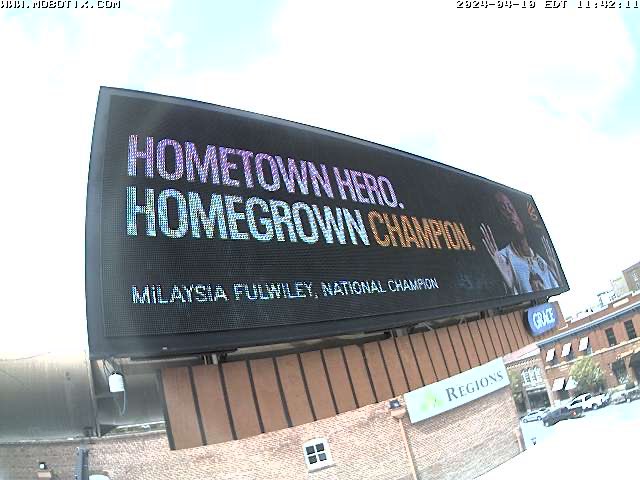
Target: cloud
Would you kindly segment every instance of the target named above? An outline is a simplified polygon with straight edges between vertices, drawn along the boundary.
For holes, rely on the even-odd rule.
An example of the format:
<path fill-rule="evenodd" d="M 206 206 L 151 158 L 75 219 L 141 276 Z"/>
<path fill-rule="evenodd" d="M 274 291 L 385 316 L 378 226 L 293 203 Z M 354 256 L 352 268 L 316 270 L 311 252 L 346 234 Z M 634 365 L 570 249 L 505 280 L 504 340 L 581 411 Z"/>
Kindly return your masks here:
<path fill-rule="evenodd" d="M 186 97 L 273 115 L 349 134 L 417 153 L 533 193 L 545 219 L 575 293 L 562 297 L 570 313 L 587 302 L 600 286 L 636 260 L 638 228 L 631 215 L 631 205 L 637 205 L 636 162 L 640 133 L 614 135 L 601 132 L 602 123 L 623 94 L 636 67 L 636 50 L 617 12 L 565 10 L 458 10 L 453 2 L 285 2 L 273 21 L 269 39 L 257 35 L 253 42 L 274 45 L 261 58 L 235 62 L 232 70 L 216 63 L 214 54 L 193 64 L 185 49 L 195 34 L 206 44 L 206 32 L 194 32 L 172 20 L 172 2 L 135 2 L 116 12 L 103 11 L 54 13 L 31 12 L 20 16 L 0 15 L 3 75 L 0 97 L 5 179 L 0 199 L 13 212 L 5 217 L 3 265 L 0 287 L 5 294 L 3 316 L 11 321 L 0 340 L 0 350 L 28 347 L 43 351 L 84 342 L 84 212 L 90 140 L 99 85 L 129 87 Z"/>
<path fill-rule="evenodd" d="M 3 207 L 4 227 L 0 289 L 4 293 L 3 330 L 0 339 L 0 351 L 40 352 L 52 349 L 81 348 L 86 340 L 86 324 L 84 294 L 84 221 L 89 152 L 98 89 L 101 84 L 128 84 L 146 51 L 161 42 L 171 4 L 167 2 L 140 2 L 119 14 L 103 11 L 72 11 L 57 14 L 31 11 L 19 16 L 0 15 L 0 38 L 3 73 L 0 94 L 0 130 L 3 134 L 3 186 L 0 197 Z"/>
<path fill-rule="evenodd" d="M 272 54 L 235 72 L 212 67 L 190 75 L 176 75 L 173 80 L 152 82 L 164 89 L 178 90 L 185 96 L 195 96 L 273 114 L 279 113 L 314 124 L 347 130 L 351 133 L 384 130 L 389 138 L 401 139 L 409 133 L 448 127 L 450 123 L 465 126 L 492 115 L 492 111 L 523 115 L 521 108 L 544 103 L 560 114 L 593 115 L 606 107 L 624 83 L 633 64 L 634 53 L 621 20 L 617 15 L 577 18 L 576 9 L 560 11 L 497 12 L 457 10 L 450 3 L 403 2 L 397 5 L 374 2 L 336 2 L 310 3 L 288 2 L 272 24 L 277 47 Z M 398 122 L 397 113 L 407 115 Z"/>
<path fill-rule="evenodd" d="M 606 134 L 601 129 L 613 106 L 629 87 L 635 69 L 637 50 L 618 12 L 591 12 L 574 8 L 555 10 L 458 10 L 452 2 L 317 2 L 286 2 L 273 24 L 274 52 L 234 71 L 213 67 L 152 81 L 153 90 L 277 116 L 345 133 L 420 154 L 506 184 L 533 194 L 550 230 L 573 291 L 560 297 L 569 314 L 586 306 L 611 278 L 636 260 L 637 249 L 619 242 L 624 238 L 637 238 L 638 229 L 628 217 L 633 203 L 639 131 L 622 136 Z"/>

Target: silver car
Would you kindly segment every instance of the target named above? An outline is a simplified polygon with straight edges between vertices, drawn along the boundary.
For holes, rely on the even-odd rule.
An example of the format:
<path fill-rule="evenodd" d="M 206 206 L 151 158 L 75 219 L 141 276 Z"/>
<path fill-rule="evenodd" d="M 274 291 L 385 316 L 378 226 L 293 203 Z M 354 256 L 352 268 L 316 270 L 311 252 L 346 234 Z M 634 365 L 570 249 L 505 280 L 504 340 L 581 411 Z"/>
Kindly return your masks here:
<path fill-rule="evenodd" d="M 521 418 L 522 423 L 527 423 L 529 422 L 542 420 L 543 417 L 548 410 L 548 408 L 542 408 L 544 409 L 540 409 L 532 411 L 527 414 Z"/>

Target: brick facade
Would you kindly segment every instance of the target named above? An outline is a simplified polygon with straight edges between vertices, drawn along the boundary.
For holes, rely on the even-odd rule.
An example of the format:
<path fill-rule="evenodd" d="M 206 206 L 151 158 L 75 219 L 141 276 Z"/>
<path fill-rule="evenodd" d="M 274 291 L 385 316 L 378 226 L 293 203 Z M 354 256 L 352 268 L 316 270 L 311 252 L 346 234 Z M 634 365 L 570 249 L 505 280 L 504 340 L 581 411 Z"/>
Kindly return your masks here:
<path fill-rule="evenodd" d="M 472 479 L 490 470 L 512 458 L 520 452 L 518 440 L 519 432 L 519 421 L 511 393 L 510 388 L 506 387 L 469 404 L 407 428 L 407 432 L 418 471 L 421 479 L 440 479 L 455 480 Z M 403 420 L 408 423 L 408 419 Z"/>
<path fill-rule="evenodd" d="M 410 468 L 404 449 L 398 421 L 390 416 L 386 402 L 381 402 L 319 421 L 244 439 L 190 449 L 170 451 L 165 433 L 142 434 L 116 438 L 93 439 L 85 442 L 45 442 L 0 445 L 0 480 L 34 480 L 38 461 L 44 461 L 58 473 L 60 479 L 73 478 L 74 452 L 79 445 L 90 449 L 89 460 L 92 471 L 104 471 L 114 480 L 140 480 L 243 479 L 279 480 L 283 478 L 323 480 L 383 479 L 409 480 Z M 406 416 L 403 421 L 419 477 L 462 480 L 474 478 L 511 458 L 519 453 L 517 414 L 508 387 L 473 402 L 412 426 Z M 302 455 L 302 443 L 317 437 L 327 438 L 335 465 L 322 470 L 308 474 Z"/>
<path fill-rule="evenodd" d="M 523 395 L 523 400 L 524 404 L 519 407 L 523 409 L 523 413 L 529 410 L 534 409 L 539 407 L 539 405 L 531 405 L 530 395 L 534 394 L 541 395 L 544 391 L 550 404 L 552 397 L 551 388 L 551 384 L 545 370 L 545 366 L 540 356 L 540 350 L 533 344 L 519 351 L 504 357 L 505 364 L 508 372 L 514 372 L 522 379 Z M 539 384 L 525 384 L 522 374 L 524 370 L 538 368 L 543 381 Z"/>
<path fill-rule="evenodd" d="M 612 366 L 615 361 L 622 360 L 628 373 L 628 378 L 630 382 L 638 383 L 640 380 L 636 376 L 633 368 L 631 368 L 630 361 L 636 353 L 640 353 L 640 337 L 634 340 L 623 342 L 615 346 L 598 350 L 593 352 L 589 355 L 600 367 L 604 374 L 605 385 L 607 389 L 620 385 L 620 383 L 614 374 Z M 546 367 L 546 373 L 551 382 L 557 378 L 569 379 L 571 367 L 581 358 L 588 355 L 583 352 L 569 361 L 562 362 L 556 365 Z M 559 399 L 558 392 L 554 392 L 554 399 Z"/>
<path fill-rule="evenodd" d="M 625 327 L 625 322 L 631 322 L 637 334 L 640 335 L 640 314 L 637 305 L 640 300 L 640 295 L 627 297 L 628 301 L 614 303 L 602 311 L 573 323 L 569 324 L 567 329 L 555 338 L 540 343 L 540 359 L 545 365 L 546 375 L 551 385 L 557 378 L 564 378 L 566 383 L 570 375 L 571 367 L 582 357 L 589 356 L 599 365 L 603 372 L 606 388 L 617 387 L 620 383 L 614 372 L 612 367 L 615 361 L 623 361 L 628 375 L 628 381 L 639 383 L 640 379 L 631 364 L 635 354 L 640 353 L 640 337 L 630 338 Z M 553 400 L 559 401 L 571 395 L 565 390 L 553 391 Z M 616 344 L 610 347 L 606 332 L 611 329 L 615 336 Z M 579 352 L 580 339 L 588 337 L 588 349 Z M 562 357 L 563 345 L 571 343 L 570 355 Z M 545 361 L 550 350 L 554 350 L 553 360 L 549 362 Z"/>

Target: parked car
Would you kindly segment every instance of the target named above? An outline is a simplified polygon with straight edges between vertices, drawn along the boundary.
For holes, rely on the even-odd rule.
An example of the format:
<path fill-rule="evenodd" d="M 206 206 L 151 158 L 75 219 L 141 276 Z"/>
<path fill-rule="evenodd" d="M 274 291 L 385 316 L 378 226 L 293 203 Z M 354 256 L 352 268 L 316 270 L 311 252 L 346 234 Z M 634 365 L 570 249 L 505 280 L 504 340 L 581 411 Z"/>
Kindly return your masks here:
<path fill-rule="evenodd" d="M 634 387 L 627 390 L 617 390 L 611 394 L 610 403 L 617 404 L 634 401 L 640 398 L 640 387 Z"/>
<path fill-rule="evenodd" d="M 610 404 L 611 400 L 611 392 L 607 391 L 596 396 L 600 402 L 600 406 L 598 408 L 604 407 Z"/>
<path fill-rule="evenodd" d="M 640 398 L 640 387 L 634 387 L 634 388 L 627 390 L 624 391 L 624 392 L 626 396 L 626 401 L 630 402 L 636 400 Z"/>
<path fill-rule="evenodd" d="M 612 393 L 611 398 L 611 403 L 616 404 L 625 403 L 627 400 L 626 391 L 617 391 Z"/>
<path fill-rule="evenodd" d="M 578 406 L 571 409 L 566 406 L 560 406 L 552 409 L 544 415 L 542 419 L 544 426 L 549 426 L 554 425 L 562 420 L 566 420 L 572 418 L 577 418 L 583 416 L 583 411 L 582 407 Z"/>
<path fill-rule="evenodd" d="M 536 410 L 530 412 L 521 418 L 522 423 L 527 423 L 533 421 L 537 421 L 542 420 L 543 417 L 546 413 L 548 409 L 544 408 Z"/>
<path fill-rule="evenodd" d="M 590 393 L 586 393 L 576 397 L 569 402 L 568 407 L 570 409 L 574 409 L 578 407 L 581 407 L 583 411 L 595 409 L 603 407 L 605 404 L 605 397 L 602 395 L 594 395 Z"/>

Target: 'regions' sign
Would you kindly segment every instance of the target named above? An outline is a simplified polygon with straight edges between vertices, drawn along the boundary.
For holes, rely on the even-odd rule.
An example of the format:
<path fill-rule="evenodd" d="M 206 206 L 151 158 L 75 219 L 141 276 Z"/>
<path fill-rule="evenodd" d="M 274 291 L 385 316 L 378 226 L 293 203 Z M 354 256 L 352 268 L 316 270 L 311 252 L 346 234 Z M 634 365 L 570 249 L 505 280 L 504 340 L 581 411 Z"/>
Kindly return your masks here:
<path fill-rule="evenodd" d="M 498 358 L 487 363 L 446 379 L 420 388 L 405 394 L 404 398 L 411 422 L 415 423 L 437 415 L 475 400 L 509 385 L 509 378 L 502 358 Z"/>
<path fill-rule="evenodd" d="M 92 147 L 87 206 L 87 313 L 90 347 L 93 355 L 152 355 L 180 352 L 218 351 L 250 345 L 383 329 L 556 294 L 567 290 L 566 280 L 532 196 L 408 153 L 307 126 L 208 104 L 104 87 L 100 92 Z"/>

